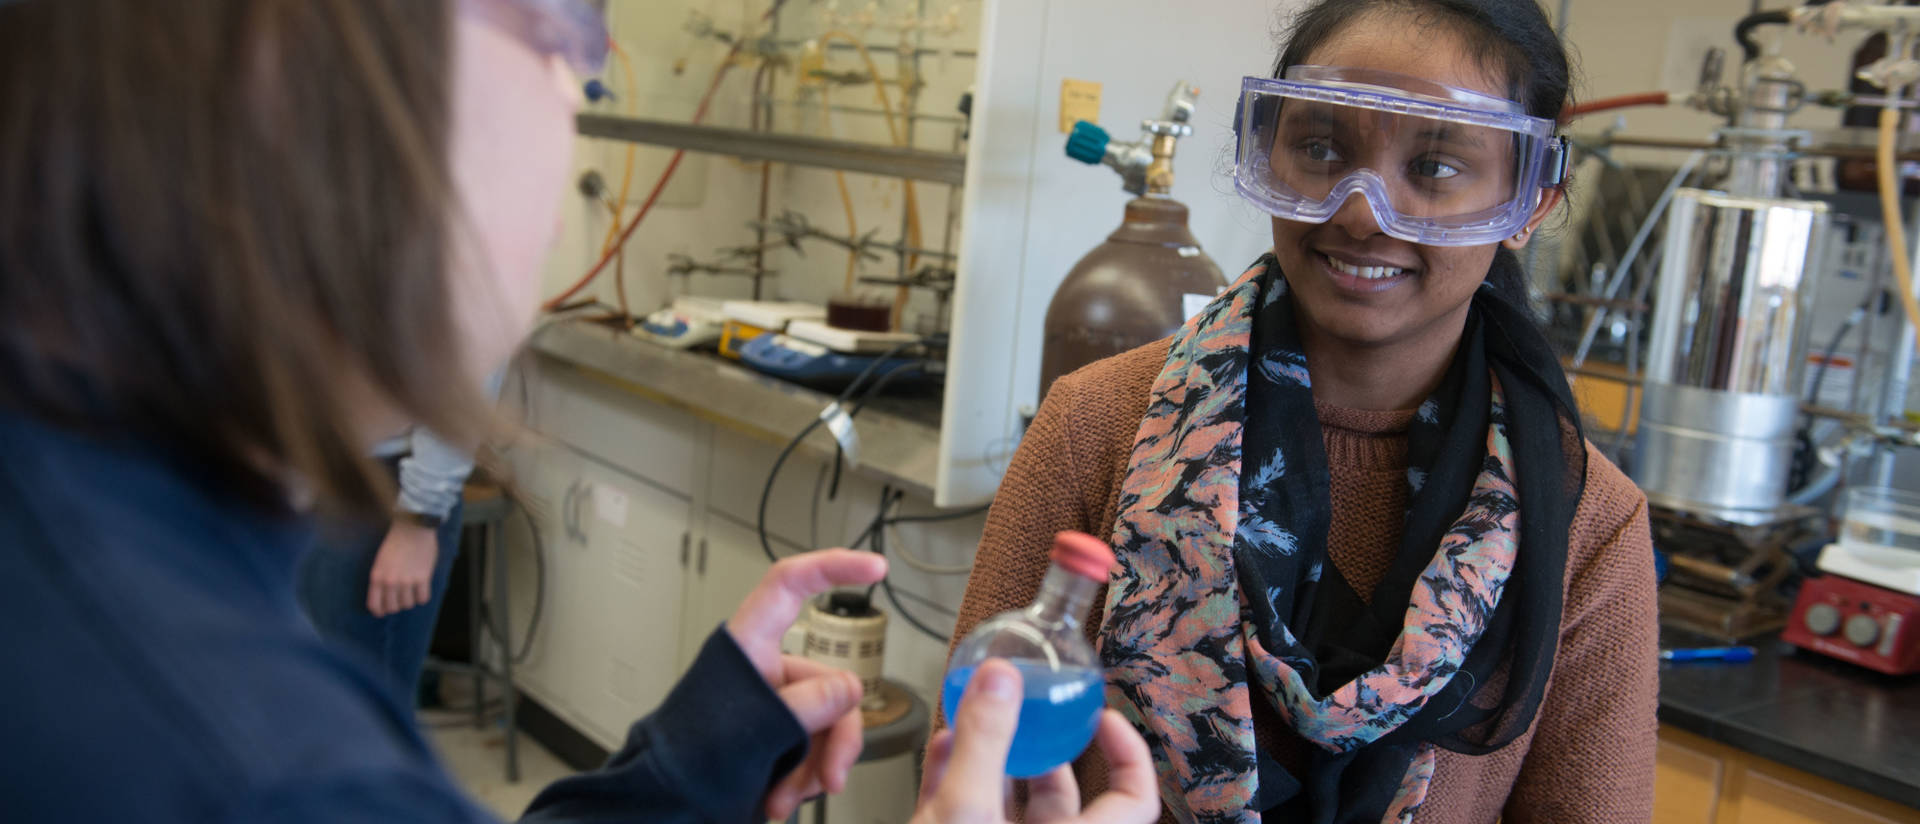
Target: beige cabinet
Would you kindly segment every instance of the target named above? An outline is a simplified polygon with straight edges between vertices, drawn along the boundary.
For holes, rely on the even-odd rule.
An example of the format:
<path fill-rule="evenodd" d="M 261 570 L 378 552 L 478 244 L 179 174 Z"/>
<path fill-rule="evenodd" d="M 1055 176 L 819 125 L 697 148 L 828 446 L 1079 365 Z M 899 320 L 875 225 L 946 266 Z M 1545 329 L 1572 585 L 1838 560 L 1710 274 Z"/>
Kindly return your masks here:
<path fill-rule="evenodd" d="M 1716 752 L 1701 749 L 1688 740 L 1680 740 L 1664 731 L 1659 743 L 1655 789 L 1655 821 L 1661 824 L 1715 824 L 1715 815 L 1725 778 L 1726 764 Z"/>
<path fill-rule="evenodd" d="M 1920 824 L 1919 811 L 1669 727 L 1661 728 L 1656 777 L 1655 824 Z"/>

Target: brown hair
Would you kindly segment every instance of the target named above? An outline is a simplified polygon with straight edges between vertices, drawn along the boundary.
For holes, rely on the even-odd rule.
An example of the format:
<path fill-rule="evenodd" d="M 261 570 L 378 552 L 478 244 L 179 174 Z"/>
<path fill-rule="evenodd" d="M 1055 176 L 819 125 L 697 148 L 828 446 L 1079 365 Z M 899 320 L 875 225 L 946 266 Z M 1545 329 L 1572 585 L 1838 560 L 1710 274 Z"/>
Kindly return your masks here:
<path fill-rule="evenodd" d="M 448 3 L 415 0 L 198 0 L 189 7 L 143 0 L 0 0 L 0 407 L 60 425 L 154 442 L 219 487 L 265 504 L 285 501 L 287 472 L 309 485 L 321 501 L 366 510 L 391 506 L 390 488 L 363 456 L 367 414 L 353 405 L 386 402 L 458 443 L 477 443 L 479 394 L 465 376 L 446 274 L 453 200 L 446 160 L 450 125 L 452 30 Z"/>

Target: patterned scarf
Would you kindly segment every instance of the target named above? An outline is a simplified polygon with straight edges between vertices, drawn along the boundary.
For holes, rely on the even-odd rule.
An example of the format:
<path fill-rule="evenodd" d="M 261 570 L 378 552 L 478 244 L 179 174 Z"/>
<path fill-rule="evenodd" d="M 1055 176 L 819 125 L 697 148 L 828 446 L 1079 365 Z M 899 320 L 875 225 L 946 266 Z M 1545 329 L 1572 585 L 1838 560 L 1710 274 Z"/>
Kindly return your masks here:
<path fill-rule="evenodd" d="M 1440 389 L 1420 409 L 1408 433 L 1409 505 L 1404 543 L 1369 604 L 1326 559 L 1331 512 L 1328 467 L 1285 282 L 1268 256 L 1177 334 L 1134 443 L 1113 540 L 1120 565 L 1109 591 L 1101 640 L 1110 704 L 1124 712 L 1152 743 L 1167 807 L 1183 822 L 1251 822 L 1272 811 L 1290 821 L 1342 824 L 1408 821 L 1423 802 L 1434 771 L 1436 746 L 1478 754 L 1500 747 L 1531 724 L 1557 640 L 1566 527 L 1579 484 L 1569 486 L 1562 432 L 1530 426 L 1519 465 L 1540 469 L 1517 484 L 1515 449 L 1507 434 L 1509 412 L 1559 421 L 1557 392 L 1536 374 L 1545 340 L 1514 343 L 1511 328 L 1533 328 L 1506 303 L 1477 296 L 1459 352 Z M 1255 745 L 1251 701 L 1266 700 L 1298 735 L 1315 745 L 1304 776 L 1295 777 Z M 1472 698 L 1509 659 L 1502 700 L 1492 707 Z M 1518 565 L 1522 544 L 1534 550 Z M 1526 628 L 1544 619 L 1549 631 Z"/>

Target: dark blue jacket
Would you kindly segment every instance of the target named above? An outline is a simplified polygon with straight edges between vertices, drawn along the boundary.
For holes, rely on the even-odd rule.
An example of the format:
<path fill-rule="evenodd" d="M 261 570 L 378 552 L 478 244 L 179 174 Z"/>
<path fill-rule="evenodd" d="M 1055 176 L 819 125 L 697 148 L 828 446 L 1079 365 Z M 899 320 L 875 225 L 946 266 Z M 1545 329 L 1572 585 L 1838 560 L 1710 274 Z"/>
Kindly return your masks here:
<path fill-rule="evenodd" d="M 408 709 L 395 702 L 376 674 L 325 646 L 296 605 L 293 574 L 312 537 L 305 518 L 253 510 L 196 482 L 189 469 L 140 446 L 79 436 L 0 412 L 0 742 L 0 817 L 10 821 L 275 822 L 479 822 L 492 817 L 465 797 L 439 764 Z M 655 714 L 634 724 L 626 744 L 601 770 L 557 782 L 539 796 L 522 820 L 534 822 L 750 822 L 770 784 L 804 758 L 807 736 L 728 635 L 716 631 L 688 676 Z"/>

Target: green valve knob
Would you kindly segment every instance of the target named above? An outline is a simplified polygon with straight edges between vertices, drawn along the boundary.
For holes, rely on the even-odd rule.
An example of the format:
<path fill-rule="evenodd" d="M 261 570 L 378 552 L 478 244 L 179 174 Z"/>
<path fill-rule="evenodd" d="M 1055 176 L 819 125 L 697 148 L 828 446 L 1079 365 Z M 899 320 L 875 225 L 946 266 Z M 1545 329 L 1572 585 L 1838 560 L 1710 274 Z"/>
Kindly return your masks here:
<path fill-rule="evenodd" d="M 1108 131 L 1093 123 L 1083 120 L 1075 123 L 1066 146 L 1066 153 L 1068 157 L 1086 164 L 1095 165 L 1102 162 L 1111 139 Z"/>

